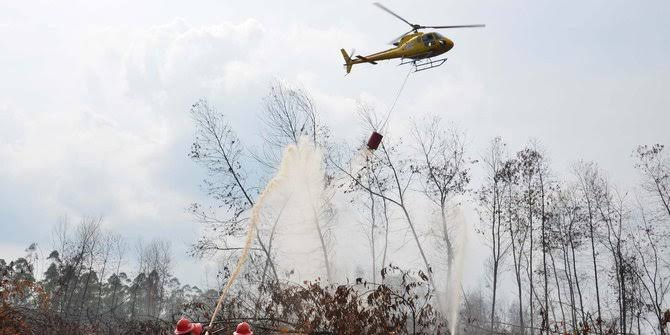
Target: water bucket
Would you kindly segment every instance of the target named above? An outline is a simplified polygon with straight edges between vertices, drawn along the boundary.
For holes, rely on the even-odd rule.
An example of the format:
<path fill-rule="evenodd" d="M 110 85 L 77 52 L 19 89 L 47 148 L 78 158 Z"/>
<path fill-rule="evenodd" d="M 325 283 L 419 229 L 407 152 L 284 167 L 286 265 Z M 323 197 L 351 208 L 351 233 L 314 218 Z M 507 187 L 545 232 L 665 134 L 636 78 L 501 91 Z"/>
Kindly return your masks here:
<path fill-rule="evenodd" d="M 383 136 L 374 130 L 367 143 L 367 145 L 368 149 L 372 150 L 376 150 L 380 144 L 382 140 Z"/>

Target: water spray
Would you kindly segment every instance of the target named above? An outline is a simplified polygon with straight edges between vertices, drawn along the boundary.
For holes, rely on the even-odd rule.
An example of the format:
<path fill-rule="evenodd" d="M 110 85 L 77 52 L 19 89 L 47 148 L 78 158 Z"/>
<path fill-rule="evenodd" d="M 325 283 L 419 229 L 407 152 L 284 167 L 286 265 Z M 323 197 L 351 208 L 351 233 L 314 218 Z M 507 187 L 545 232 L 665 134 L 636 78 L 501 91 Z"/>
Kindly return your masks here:
<path fill-rule="evenodd" d="M 208 335 L 215 319 L 220 310 L 225 297 L 230 288 L 236 279 L 247 259 L 260 218 L 260 212 L 264 203 L 268 197 L 279 184 L 279 182 L 283 177 L 286 163 L 283 160 L 280 168 L 278 172 L 268 183 L 260 195 L 256 204 L 252 207 L 251 214 L 250 223 L 248 227 L 245 244 L 243 248 L 242 253 L 239 258 L 234 271 L 228 280 L 218 300 L 207 330 L 206 335 Z M 285 155 L 297 149 L 295 146 L 289 146 L 286 150 Z"/>
<path fill-rule="evenodd" d="M 464 267 L 465 252 L 465 248 L 467 244 L 467 237 L 468 239 L 464 218 L 459 209 L 455 209 L 454 222 L 456 223 L 456 227 L 455 231 L 458 235 L 458 243 L 455 243 L 453 269 L 449 269 L 449 283 L 451 284 L 449 288 L 448 311 L 449 330 L 451 335 L 456 335 L 458 326 L 460 305 L 461 301 L 462 280 Z"/>
<path fill-rule="evenodd" d="M 211 318 L 209 325 L 210 330 L 220 310 L 227 294 L 241 271 L 248 257 L 261 217 L 261 212 L 267 204 L 271 205 L 274 197 L 279 196 L 285 200 L 287 195 L 281 192 L 287 187 L 299 187 L 305 191 L 306 198 L 302 201 L 311 201 L 315 199 L 320 199 L 319 192 L 320 188 L 315 190 L 310 190 L 309 179 L 306 185 L 299 183 L 295 178 L 309 178 L 311 170 L 305 165 L 314 162 L 320 162 L 320 158 L 313 156 L 318 150 L 310 150 L 311 146 L 306 138 L 301 138 L 298 143 L 290 145 L 285 148 L 279 168 L 276 174 L 266 185 L 252 209 L 249 224 L 246 235 L 246 241 L 239 259 L 235 268 L 223 289 Z M 312 202 L 310 210 L 311 218 L 316 224 L 316 229 L 321 240 L 320 245 L 324 252 L 325 266 L 329 281 L 331 278 L 330 263 L 325 250 L 325 242 L 322 237 L 323 233 L 319 225 L 317 209 Z M 296 195 L 294 190 L 287 196 L 292 198 Z M 319 167 L 318 174 L 322 173 Z"/>

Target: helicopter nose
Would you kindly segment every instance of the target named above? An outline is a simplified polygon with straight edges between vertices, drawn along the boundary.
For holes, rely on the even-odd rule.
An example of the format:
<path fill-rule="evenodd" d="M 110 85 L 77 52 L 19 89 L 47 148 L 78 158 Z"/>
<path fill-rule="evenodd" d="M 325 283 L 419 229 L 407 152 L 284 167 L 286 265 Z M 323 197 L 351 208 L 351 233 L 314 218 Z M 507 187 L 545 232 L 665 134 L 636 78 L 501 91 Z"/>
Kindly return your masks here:
<path fill-rule="evenodd" d="M 451 40 L 447 38 L 444 38 L 443 40 L 446 51 L 448 51 L 452 49 L 454 45 L 454 42 Z"/>

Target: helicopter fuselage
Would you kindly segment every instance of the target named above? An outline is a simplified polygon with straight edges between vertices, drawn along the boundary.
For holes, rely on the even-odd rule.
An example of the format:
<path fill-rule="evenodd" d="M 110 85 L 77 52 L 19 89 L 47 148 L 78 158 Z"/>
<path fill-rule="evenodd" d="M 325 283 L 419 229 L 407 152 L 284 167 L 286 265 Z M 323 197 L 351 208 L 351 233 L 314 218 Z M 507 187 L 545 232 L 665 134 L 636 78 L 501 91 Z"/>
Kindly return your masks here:
<path fill-rule="evenodd" d="M 404 36 L 398 41 L 394 43 L 395 47 L 379 52 L 364 56 L 356 55 L 355 58 L 350 58 L 343 49 L 342 52 L 346 62 L 345 66 L 350 70 L 351 66 L 355 64 L 368 63 L 376 64 L 377 61 L 392 59 L 408 59 L 419 60 L 434 57 L 445 53 L 453 48 L 454 44 L 451 40 L 435 32 L 424 33 L 422 32 L 415 32 Z"/>

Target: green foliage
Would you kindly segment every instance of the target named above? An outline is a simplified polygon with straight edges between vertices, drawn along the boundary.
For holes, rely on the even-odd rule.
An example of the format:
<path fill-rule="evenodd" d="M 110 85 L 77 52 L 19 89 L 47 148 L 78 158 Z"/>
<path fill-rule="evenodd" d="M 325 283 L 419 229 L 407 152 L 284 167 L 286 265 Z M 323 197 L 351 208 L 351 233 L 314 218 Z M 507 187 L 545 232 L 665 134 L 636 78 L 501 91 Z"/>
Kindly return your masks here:
<path fill-rule="evenodd" d="M 196 315 L 187 313 L 195 311 L 190 307 L 196 304 L 204 304 L 203 292 L 198 287 L 187 285 L 182 286 L 175 277 L 161 278 L 158 272 L 140 273 L 131 280 L 125 272 L 113 273 L 105 279 L 99 277 L 98 273 L 90 267 L 82 270 L 70 262 L 61 260 L 59 254 L 54 251 L 49 256 L 50 263 L 42 280 L 36 282 L 33 270 L 33 265 L 23 257 L 7 264 L 5 260 L 0 259 L 0 334 L 17 334 L 44 333 L 43 329 L 49 329 L 52 334 L 74 334 L 95 333 L 118 334 L 164 334 L 172 332 L 175 320 L 185 314 L 197 319 L 202 313 Z"/>

